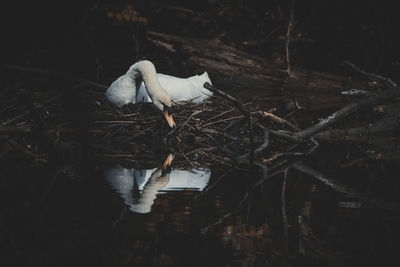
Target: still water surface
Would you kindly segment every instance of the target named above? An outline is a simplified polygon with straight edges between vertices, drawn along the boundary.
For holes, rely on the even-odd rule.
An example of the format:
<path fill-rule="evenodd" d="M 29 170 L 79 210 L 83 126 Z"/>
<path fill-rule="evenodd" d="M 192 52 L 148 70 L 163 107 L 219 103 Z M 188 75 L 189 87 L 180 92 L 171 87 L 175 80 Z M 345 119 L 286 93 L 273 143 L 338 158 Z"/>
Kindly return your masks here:
<path fill-rule="evenodd" d="M 68 169 L 55 173 L 48 169 L 27 169 L 21 174 L 40 174 L 52 181 L 51 187 L 38 194 L 32 181 L 20 188 L 24 195 L 15 196 L 15 211 L 10 219 L 13 223 L 9 228 L 16 245 L 14 249 L 6 251 L 9 259 L 14 260 L 14 266 L 187 266 L 349 266 L 386 264 L 395 257 L 399 233 L 399 183 L 396 173 L 398 166 L 396 161 L 372 159 L 361 154 L 349 144 L 321 146 L 317 152 L 306 158 L 288 160 L 285 166 L 269 171 L 271 176 L 261 182 L 261 171 L 256 167 L 248 172 L 218 165 L 198 168 L 175 168 L 173 161 L 169 170 L 163 170 L 163 164 L 149 168 L 141 168 L 120 163 L 107 165 L 93 161 L 90 166 L 77 166 L 73 172 Z M 35 199 L 38 208 L 34 207 L 25 199 Z"/>

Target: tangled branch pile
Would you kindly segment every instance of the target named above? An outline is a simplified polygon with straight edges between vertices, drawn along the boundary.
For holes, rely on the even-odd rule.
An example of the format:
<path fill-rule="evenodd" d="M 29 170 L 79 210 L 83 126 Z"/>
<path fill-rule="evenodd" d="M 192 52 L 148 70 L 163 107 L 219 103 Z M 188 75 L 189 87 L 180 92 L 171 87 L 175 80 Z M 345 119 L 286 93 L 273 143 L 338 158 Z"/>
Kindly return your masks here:
<path fill-rule="evenodd" d="M 269 113 L 259 110 L 246 111 L 250 108 L 250 103 L 244 104 L 238 108 L 225 97 L 217 95 L 201 104 L 196 104 L 189 102 L 176 103 L 173 114 L 177 127 L 171 130 L 158 112 L 151 105 L 143 104 L 132 105 L 124 110 L 113 109 L 106 106 L 95 115 L 99 119 L 94 121 L 94 126 L 99 132 L 106 145 L 102 145 L 102 152 L 97 155 L 131 155 L 139 158 L 148 153 L 165 150 L 181 155 L 183 159 L 191 165 L 196 166 L 198 160 L 212 162 L 217 162 L 225 164 L 248 164 L 252 153 L 262 153 L 269 144 L 269 133 L 264 125 L 273 128 L 296 128 L 294 125 Z M 251 121 L 249 125 L 249 117 Z"/>
<path fill-rule="evenodd" d="M 173 152 L 178 155 L 174 163 L 195 166 L 218 163 L 234 166 L 242 165 L 246 166 L 259 163 L 266 164 L 283 155 L 303 155 L 311 152 L 317 144 L 313 137 L 344 117 L 362 107 L 374 105 L 392 99 L 400 94 L 396 84 L 383 77 L 375 76 L 374 78 L 385 83 L 388 89 L 343 107 L 326 118 L 306 129 L 302 130 L 290 122 L 264 110 L 258 110 L 250 103 L 243 104 L 235 98 L 205 83 L 205 87 L 214 92 L 215 96 L 201 104 L 185 103 L 176 103 L 174 117 L 177 125 L 176 129 L 169 129 L 159 112 L 155 110 L 151 104 L 137 104 L 118 109 L 103 102 L 104 96 L 104 86 L 99 85 L 100 91 L 96 91 L 92 83 L 79 84 L 57 93 L 38 90 L 34 91 L 22 90 L 6 90 L 2 92 L 3 105 L 0 135 L 5 138 L 0 157 L 13 151 L 43 162 L 56 157 L 75 157 L 83 151 L 91 157 L 110 162 L 114 160 L 136 162 L 141 162 L 159 159 L 160 154 Z M 80 90 L 84 84 L 88 90 Z M 392 120 L 392 127 L 397 122 Z"/>

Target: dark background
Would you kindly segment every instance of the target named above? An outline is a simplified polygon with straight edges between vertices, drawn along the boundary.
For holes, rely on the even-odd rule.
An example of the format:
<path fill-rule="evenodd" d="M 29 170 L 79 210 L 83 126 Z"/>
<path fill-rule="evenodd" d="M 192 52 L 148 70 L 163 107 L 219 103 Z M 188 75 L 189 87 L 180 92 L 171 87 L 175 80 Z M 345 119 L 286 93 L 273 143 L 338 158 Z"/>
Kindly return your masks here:
<path fill-rule="evenodd" d="M 234 1 L 204 0 L 202 1 L 127 1 L 32 1 L 25 3 L 9 1 L 2 9 L 2 37 L 1 62 L 6 63 L 62 70 L 78 74 L 91 79 L 96 79 L 97 67 L 101 66 L 104 75 L 100 75 L 100 82 L 109 83 L 115 76 L 139 58 L 157 57 L 145 40 L 145 32 L 149 30 L 166 32 L 189 37 L 210 38 L 220 37 L 222 41 L 273 60 L 283 56 L 284 38 L 289 17 L 289 9 L 291 1 Z M 399 18 L 393 1 L 295 1 L 295 25 L 293 36 L 291 47 L 293 65 L 329 72 L 340 72 L 340 62 L 344 59 L 349 60 L 371 72 L 376 72 L 397 79 L 400 67 L 400 62 L 398 30 Z M 134 6 L 138 16 L 146 18 L 147 23 L 121 22 L 107 16 L 109 12 L 120 12 L 128 5 Z M 178 7 L 192 12 L 178 12 L 170 7 Z M 137 54 L 136 40 L 141 44 Z M 252 45 L 242 45 L 249 41 Z"/>
<path fill-rule="evenodd" d="M 182 54 L 168 54 L 146 40 L 146 32 L 150 30 L 196 38 L 218 38 L 224 43 L 279 63 L 285 68 L 284 38 L 287 30 L 291 1 L 224 1 L 220 0 L 194 1 L 93 1 L 6 1 L 1 8 L 1 35 L 0 64 L 8 64 L 59 71 L 108 85 L 137 60 L 145 58 L 154 61 L 158 71 L 173 75 L 188 76 L 194 74 L 179 66 L 186 60 Z M 91 158 L 86 145 L 91 136 L 82 135 L 79 140 L 73 135 L 69 141 L 77 148 L 79 177 L 60 175 L 53 189 L 47 189 L 65 161 L 49 156 L 52 161 L 46 166 L 37 167 L 35 162 L 19 157 L 9 157 L 1 163 L 1 173 L 5 174 L 1 186 L 1 206 L 3 217 L 0 242 L 13 266 L 47 266 L 54 266 L 54 262 L 65 266 L 94 264 L 113 267 L 111 262 L 123 260 L 121 247 L 131 252 L 131 236 L 125 236 L 128 230 L 133 230 L 129 220 L 125 223 L 127 230 L 116 233 L 109 230 L 114 218 L 119 218 L 119 210 L 111 201 L 111 189 L 102 180 L 100 171 L 91 169 Z M 398 30 L 399 22 L 395 1 L 295 1 L 295 25 L 290 49 L 293 66 L 343 75 L 347 73 L 342 63 L 346 58 L 365 70 L 389 77 L 396 81 L 400 79 L 400 59 Z M 386 221 L 381 210 L 351 215 L 332 211 L 336 205 L 335 196 L 320 191 L 322 199 L 329 198 L 330 206 L 318 199 L 321 233 L 331 224 L 338 230 L 338 234 L 325 231 L 333 236 L 331 244 L 345 251 L 341 257 L 346 262 L 372 264 L 371 257 L 378 263 L 388 260 L 387 255 L 394 255 L 398 234 L 398 216 Z M 72 88 L 71 81 L 66 82 L 33 74 L 0 70 L 0 85 L 5 92 L 3 102 L 13 106 L 14 91 L 37 91 L 48 82 L 50 90 L 63 88 L 68 90 Z M 347 172 L 343 179 L 347 182 L 356 176 L 355 185 L 368 187 L 365 191 L 387 191 L 392 198 L 398 195 L 398 181 L 393 174 L 397 168 L 391 163 L 392 169 L 379 162 L 359 167 L 366 171 L 357 176 Z M 86 127 L 89 119 L 82 110 L 91 102 L 72 90 L 59 100 L 60 108 L 52 107 L 55 122 L 72 121 L 75 128 Z M 202 257 L 201 252 L 222 254 L 211 245 L 220 244 L 216 237 L 201 236 L 203 250 L 194 250 L 199 254 L 187 254 L 188 261 L 200 258 L 199 265 L 214 257 Z M 308 188 L 308 184 L 301 181 L 291 187 L 301 200 Z M 122 14 L 129 8 L 135 10 L 130 13 L 135 20 L 116 19 L 116 14 Z M 339 155 L 327 149 L 323 155 L 347 159 L 348 152 Z M 259 204 L 268 205 L 269 194 L 261 192 Z M 200 240 L 193 236 L 178 247 L 178 251 L 186 245 Z M 165 250 L 174 249 L 169 242 L 172 235 L 166 236 Z M 371 244 L 377 244 L 374 255 L 367 255 Z M 330 159 L 325 161 L 337 172 L 337 163 Z M 16 249 L 10 245 L 11 233 L 15 233 Z M 279 194 L 281 182 L 277 181 L 276 190 L 272 187 L 271 193 Z M 332 266 L 336 260 L 336 251 L 332 248 Z M 183 202 L 178 199 L 177 209 L 183 210 Z M 273 212 L 279 204 L 270 201 Z M 20 104 L 14 112 L 18 112 L 26 108 Z M 132 216 L 131 220 L 140 226 L 141 222 Z M 197 212 L 202 218 L 208 211 Z M 320 169 L 329 170 L 328 166 L 322 165 Z M 238 185 L 231 185 L 236 190 L 242 188 Z M 380 181 L 381 176 L 391 182 Z M 233 193 L 228 195 L 234 197 L 241 195 Z M 299 201 L 295 198 L 292 202 L 298 205 Z M 143 239 L 149 239 L 144 232 Z"/>

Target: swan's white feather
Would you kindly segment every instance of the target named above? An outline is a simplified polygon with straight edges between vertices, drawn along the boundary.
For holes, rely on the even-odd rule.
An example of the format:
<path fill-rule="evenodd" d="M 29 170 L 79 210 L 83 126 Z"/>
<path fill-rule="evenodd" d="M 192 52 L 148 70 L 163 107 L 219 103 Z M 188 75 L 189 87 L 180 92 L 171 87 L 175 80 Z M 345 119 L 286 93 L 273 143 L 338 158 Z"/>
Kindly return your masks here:
<path fill-rule="evenodd" d="M 202 191 L 207 186 L 212 172 L 208 169 L 178 170 L 172 170 L 168 178 L 168 182 L 165 184 L 159 181 L 162 172 L 158 169 L 139 170 L 137 169 L 129 169 L 119 166 L 109 169 L 104 173 L 106 180 L 121 197 L 131 210 L 138 213 L 149 213 L 153 204 L 157 194 L 164 193 L 171 191 L 187 190 Z M 136 184 L 141 194 L 140 198 L 134 197 L 133 193 L 135 184 Z"/>
<path fill-rule="evenodd" d="M 112 103 L 119 107 L 120 107 L 129 103 L 135 103 L 136 92 L 134 80 L 133 80 L 128 76 L 126 74 L 121 76 L 113 82 L 107 90 L 106 93 L 106 98 Z"/>
<path fill-rule="evenodd" d="M 205 82 L 212 84 L 207 72 L 205 72 L 201 75 L 197 75 L 187 78 L 180 78 L 164 74 L 158 73 L 155 76 L 156 71 L 153 64 L 149 61 L 140 61 L 131 66 L 127 73 L 120 77 L 111 84 L 106 93 L 107 100 L 120 107 L 129 103 L 148 102 L 154 102 L 151 100 L 165 98 L 165 92 L 167 93 L 171 100 L 175 102 L 184 101 L 191 101 L 195 103 L 201 103 L 206 99 L 213 95 L 213 93 L 203 87 Z M 138 92 L 136 94 L 137 82 L 141 82 Z M 142 79 L 137 78 L 140 74 Z"/>

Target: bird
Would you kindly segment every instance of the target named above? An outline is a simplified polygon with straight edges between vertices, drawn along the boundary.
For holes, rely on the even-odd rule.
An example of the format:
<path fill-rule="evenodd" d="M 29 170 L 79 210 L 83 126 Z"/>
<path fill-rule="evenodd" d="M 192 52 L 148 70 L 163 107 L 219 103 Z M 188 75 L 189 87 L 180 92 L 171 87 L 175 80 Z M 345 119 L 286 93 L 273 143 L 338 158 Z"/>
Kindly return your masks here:
<path fill-rule="evenodd" d="M 115 166 L 108 169 L 104 172 L 105 179 L 120 196 L 128 206 L 130 210 L 136 213 L 149 213 L 153 204 L 158 194 L 166 193 L 172 191 L 188 190 L 197 191 L 201 191 L 207 186 L 212 172 L 206 168 L 202 168 L 187 170 L 179 170 L 177 169 L 171 170 L 171 164 L 174 157 L 170 153 L 161 168 L 145 169 L 124 168 L 120 166 Z"/>
<path fill-rule="evenodd" d="M 169 126 L 173 129 L 176 125 L 172 116 L 172 103 L 180 101 L 190 101 L 194 103 L 200 103 L 212 96 L 212 92 L 202 86 L 207 82 L 212 84 L 207 72 L 205 72 L 201 75 L 197 75 L 186 78 L 180 78 L 164 74 L 157 73 L 154 64 L 148 60 L 141 60 L 132 65 L 125 74 L 116 79 L 109 87 L 106 91 L 106 97 L 110 102 L 119 107 L 123 106 L 130 103 L 148 102 L 152 102 L 156 108 L 162 112 Z"/>

